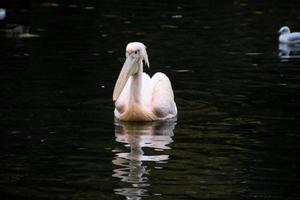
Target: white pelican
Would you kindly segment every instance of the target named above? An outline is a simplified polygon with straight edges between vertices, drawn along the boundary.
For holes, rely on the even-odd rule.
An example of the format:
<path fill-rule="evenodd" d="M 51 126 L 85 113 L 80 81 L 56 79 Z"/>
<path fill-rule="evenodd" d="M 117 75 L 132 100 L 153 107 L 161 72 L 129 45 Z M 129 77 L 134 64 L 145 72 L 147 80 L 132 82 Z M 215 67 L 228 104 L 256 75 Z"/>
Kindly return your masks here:
<path fill-rule="evenodd" d="M 127 45 L 126 50 L 126 60 L 117 80 L 113 93 L 113 100 L 115 103 L 115 107 L 114 114 L 116 119 L 123 121 L 152 121 L 169 119 L 177 116 L 177 109 L 171 84 L 169 79 L 165 74 L 158 72 L 151 79 L 148 74 L 143 72 L 143 60 L 149 68 L 149 63 L 145 45 L 139 42 L 132 42 Z"/>
<path fill-rule="evenodd" d="M 290 27 L 284 26 L 283 27 L 282 26 L 278 32 L 280 34 L 279 38 L 279 42 L 289 44 L 300 44 L 300 32 L 295 32 L 291 33 L 289 28 Z"/>

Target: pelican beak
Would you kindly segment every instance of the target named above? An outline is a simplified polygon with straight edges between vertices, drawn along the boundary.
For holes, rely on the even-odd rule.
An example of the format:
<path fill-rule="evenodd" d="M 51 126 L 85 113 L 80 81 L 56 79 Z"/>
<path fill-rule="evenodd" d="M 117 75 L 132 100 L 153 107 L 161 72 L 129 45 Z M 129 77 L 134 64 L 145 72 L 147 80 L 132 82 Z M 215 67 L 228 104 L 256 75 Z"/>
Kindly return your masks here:
<path fill-rule="evenodd" d="M 126 59 L 123 66 L 121 71 L 119 75 L 116 83 L 114 88 L 113 95 L 113 100 L 114 102 L 117 100 L 125 86 L 130 76 L 136 73 L 137 73 L 138 69 L 137 61 L 138 59 L 133 56 L 131 56 L 129 55 Z"/>

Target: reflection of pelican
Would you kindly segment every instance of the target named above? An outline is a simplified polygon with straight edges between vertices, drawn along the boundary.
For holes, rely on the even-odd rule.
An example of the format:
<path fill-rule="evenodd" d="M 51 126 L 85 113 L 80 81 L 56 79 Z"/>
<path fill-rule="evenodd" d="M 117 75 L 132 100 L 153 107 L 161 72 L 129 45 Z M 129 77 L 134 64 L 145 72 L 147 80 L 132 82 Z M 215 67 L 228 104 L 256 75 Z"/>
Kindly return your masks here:
<path fill-rule="evenodd" d="M 120 168 L 114 170 L 114 174 L 111 176 L 120 178 L 122 182 L 126 182 L 132 184 L 130 187 L 115 189 L 116 194 L 119 194 L 127 197 L 127 199 L 141 199 L 142 196 L 146 195 L 147 191 L 145 187 L 149 186 L 148 180 L 149 172 L 150 170 L 142 163 L 145 161 L 152 161 L 159 162 L 168 160 L 169 156 L 161 152 L 169 148 L 167 145 L 174 141 L 170 138 L 173 136 L 173 130 L 175 126 L 175 122 L 169 121 L 158 122 L 134 123 L 117 122 L 115 129 L 116 142 L 123 143 L 125 147 L 130 147 L 130 152 L 127 153 L 116 150 L 116 156 L 112 163 Z M 153 154 L 146 156 L 142 148 L 148 148 L 147 154 Z"/>
<path fill-rule="evenodd" d="M 115 101 L 115 110 L 114 112 L 116 119 L 127 121 L 148 121 L 163 120 L 175 117 L 177 114 L 177 108 L 174 100 L 174 96 L 170 81 L 165 74 L 158 72 L 151 78 L 145 73 L 143 73 L 143 61 L 149 66 L 148 56 L 144 44 L 138 42 L 128 43 L 126 50 L 126 60 L 120 73 L 113 92 L 113 101 Z"/>
<path fill-rule="evenodd" d="M 283 59 L 296 58 L 300 58 L 300 44 L 298 45 L 291 45 L 283 43 L 279 43 L 278 49 L 279 51 L 279 57 Z"/>
<path fill-rule="evenodd" d="M 279 42 L 289 44 L 296 44 L 300 43 L 300 32 L 295 32 L 291 33 L 289 27 L 285 26 L 284 26 L 277 32 L 280 34 L 279 38 Z"/>
<path fill-rule="evenodd" d="M 171 136 L 173 136 L 173 130 L 176 123 L 168 121 L 169 122 L 156 122 L 141 124 L 133 123 L 129 123 L 125 124 L 124 122 L 118 122 L 115 129 L 116 141 L 119 142 L 129 144 L 131 149 L 131 153 L 124 153 L 116 154 L 120 157 L 126 158 L 131 160 L 148 161 L 159 161 L 168 159 L 167 155 L 144 156 L 144 151 L 143 153 L 142 147 L 148 147 L 157 150 L 170 149 L 166 145 L 172 142 Z"/>

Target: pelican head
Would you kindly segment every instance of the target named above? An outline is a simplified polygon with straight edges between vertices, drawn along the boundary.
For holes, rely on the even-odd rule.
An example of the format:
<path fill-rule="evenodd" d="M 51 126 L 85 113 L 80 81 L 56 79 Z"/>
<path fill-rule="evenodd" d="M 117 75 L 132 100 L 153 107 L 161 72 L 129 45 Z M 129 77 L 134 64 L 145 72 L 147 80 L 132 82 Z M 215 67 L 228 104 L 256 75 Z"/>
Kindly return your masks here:
<path fill-rule="evenodd" d="M 126 50 L 126 59 L 124 63 L 121 71 L 117 80 L 116 84 L 114 88 L 113 97 L 113 101 L 116 101 L 120 95 L 128 80 L 130 76 L 133 76 L 137 74 L 139 70 L 139 65 L 142 65 L 143 60 L 148 67 L 149 67 L 149 63 L 148 56 L 146 51 L 146 47 L 143 43 L 137 42 L 132 42 L 127 45 Z"/>
<path fill-rule="evenodd" d="M 288 26 L 283 26 L 283 28 L 282 26 L 278 32 L 280 34 L 286 34 L 290 33 L 290 30 Z"/>
<path fill-rule="evenodd" d="M 138 58 L 138 60 L 144 60 L 146 65 L 149 67 L 149 63 L 148 56 L 146 51 L 146 47 L 143 43 L 137 42 L 132 42 L 128 44 L 126 48 L 126 58 L 128 58 L 128 56 L 134 56 Z"/>

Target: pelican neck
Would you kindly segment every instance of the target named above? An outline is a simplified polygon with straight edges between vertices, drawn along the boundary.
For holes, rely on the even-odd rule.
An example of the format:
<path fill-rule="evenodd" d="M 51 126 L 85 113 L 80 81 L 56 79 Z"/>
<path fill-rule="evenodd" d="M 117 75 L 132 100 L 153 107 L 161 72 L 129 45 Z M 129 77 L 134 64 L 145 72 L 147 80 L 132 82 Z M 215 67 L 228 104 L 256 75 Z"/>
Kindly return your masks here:
<path fill-rule="evenodd" d="M 135 103 L 141 104 L 141 91 L 142 85 L 143 67 L 143 63 L 141 59 L 138 64 L 138 72 L 134 75 L 132 75 L 132 81 L 130 87 L 130 102 Z"/>

